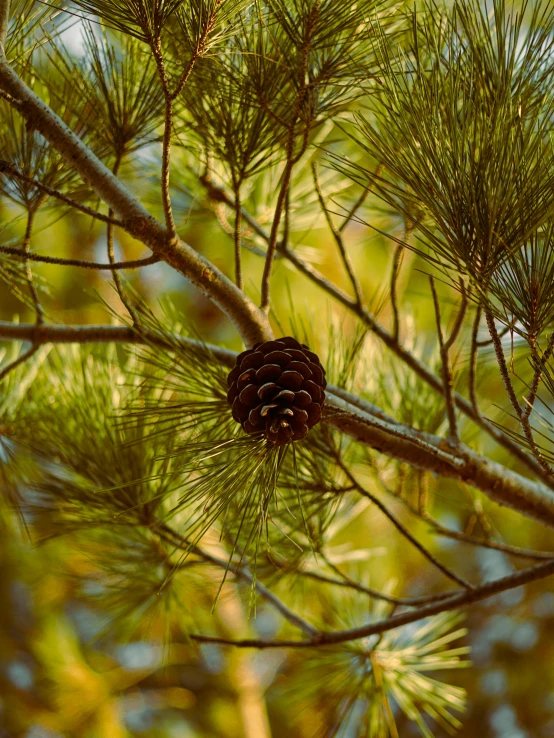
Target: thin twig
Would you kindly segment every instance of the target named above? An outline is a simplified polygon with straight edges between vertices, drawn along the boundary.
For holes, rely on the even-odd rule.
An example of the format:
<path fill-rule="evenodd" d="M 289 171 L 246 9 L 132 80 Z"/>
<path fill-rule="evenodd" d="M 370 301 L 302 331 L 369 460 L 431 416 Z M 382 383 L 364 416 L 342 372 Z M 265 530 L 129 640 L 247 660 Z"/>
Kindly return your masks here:
<path fill-rule="evenodd" d="M 522 410 L 522 418 L 528 419 L 532 411 L 544 370 L 545 365 L 549 360 L 554 350 L 554 331 L 551 335 L 544 353 L 540 357 L 535 343 L 533 344 L 532 351 L 535 367 L 533 379 L 527 398 L 524 401 L 524 406 Z"/>
<path fill-rule="evenodd" d="M 154 38 L 150 45 L 155 61 L 165 102 L 163 139 L 162 148 L 162 163 L 161 182 L 162 200 L 166 226 L 170 241 L 176 237 L 176 228 L 173 214 L 170 191 L 171 142 L 173 119 L 173 103 L 182 91 L 189 79 L 195 64 L 203 47 L 207 36 L 211 30 L 215 21 L 215 15 L 220 4 L 220 0 L 216 4 L 209 22 L 198 44 L 191 55 L 173 92 L 171 91 L 162 51 L 161 37 Z"/>
<path fill-rule="evenodd" d="M 461 297 L 460 307 L 457 314 L 449 337 L 445 342 L 445 350 L 448 351 L 452 348 L 461 330 L 467 311 L 468 301 L 465 284 L 461 278 L 459 282 Z"/>
<path fill-rule="evenodd" d="M 448 592 L 432 595 L 413 598 L 397 597 L 383 593 L 379 591 L 361 584 L 347 577 L 344 573 L 340 572 L 340 579 L 335 578 L 324 575 L 317 572 L 299 570 L 297 574 L 304 577 L 313 579 L 328 584 L 354 590 L 367 595 L 372 598 L 381 600 L 401 606 L 413 607 L 441 600 L 451 596 L 453 592 L 457 592 L 461 590 L 452 590 Z"/>
<path fill-rule="evenodd" d="M 351 482 L 355 485 L 359 493 L 371 501 L 388 519 L 397 529 L 424 557 L 447 577 L 469 590 L 474 589 L 472 585 L 464 579 L 444 565 L 414 537 L 402 522 L 374 495 L 357 480 L 338 455 L 335 459 L 337 463 Z"/>
<path fill-rule="evenodd" d="M 26 227 L 23 243 L 23 255 L 26 277 L 34 307 L 36 316 L 36 324 L 41 326 L 44 322 L 44 312 L 39 297 L 38 292 L 34 283 L 31 267 L 27 258 L 30 250 L 31 239 L 35 216 L 38 209 L 43 201 L 42 199 L 33 207 L 28 207 Z"/>
<path fill-rule="evenodd" d="M 431 525 L 433 531 L 440 535 L 475 546 L 497 550 L 516 557 L 532 560 L 547 560 L 554 559 L 554 552 L 536 551 L 515 546 L 488 538 L 484 539 L 469 534 L 456 531 L 444 526 L 433 518 L 426 511 L 419 516 Z"/>
<path fill-rule="evenodd" d="M 125 228 L 125 223 L 115 218 L 104 215 L 85 205 L 42 183 L 38 180 L 30 177 L 19 171 L 10 163 L 0 159 L 0 173 L 12 176 L 34 186 L 41 191 L 67 205 L 97 220 L 111 224 Z"/>
<path fill-rule="evenodd" d="M 490 346 L 494 344 L 493 339 L 489 338 L 488 339 L 477 341 L 477 346 L 480 348 Z M 511 324 L 507 324 L 498 334 L 501 339 L 503 338 L 512 330 L 513 326 Z"/>
<path fill-rule="evenodd" d="M 131 302 L 128 298 L 124 290 L 120 276 L 116 270 L 113 270 L 113 279 L 117 292 L 122 303 L 127 310 L 133 322 L 133 325 L 138 329 L 140 326 L 140 319 Z M 114 241 L 114 225 L 108 222 L 106 238 L 108 258 L 111 265 L 115 264 Z M 123 155 L 122 151 L 117 151 L 115 161 L 112 171 L 115 177 L 117 176 Z M 109 218 L 113 217 L 113 210 L 109 209 Z"/>
<path fill-rule="evenodd" d="M 509 398 L 518 418 L 521 417 L 522 410 L 518 400 L 509 374 L 500 337 L 497 330 L 494 318 L 490 310 L 486 309 L 485 314 L 486 321 L 493 344 L 500 372 Z"/>
<path fill-rule="evenodd" d="M 16 359 L 7 366 L 0 370 L 0 382 L 13 370 L 33 356 L 37 351 L 40 345 L 39 343 L 33 343 L 29 349 L 22 354 Z"/>
<path fill-rule="evenodd" d="M 261 301 L 260 308 L 267 315 L 270 308 L 270 287 L 272 270 L 278 239 L 279 226 L 291 180 L 294 165 L 303 154 L 308 142 L 306 134 L 301 149 L 295 156 L 294 149 L 296 138 L 296 128 L 298 119 L 303 106 L 308 89 L 307 76 L 308 54 L 313 33 L 316 26 L 319 13 L 319 6 L 315 2 L 306 21 L 305 34 L 302 45 L 302 57 L 299 78 L 301 82 L 291 120 L 288 126 L 288 132 L 285 167 L 283 172 L 268 242 L 268 247 L 261 285 Z"/>
<path fill-rule="evenodd" d="M 6 254 L 14 257 L 25 258 L 30 261 L 55 265 L 73 267 L 77 267 L 94 270 L 107 270 L 107 271 L 139 268 L 161 262 L 160 257 L 155 255 L 142 259 L 110 263 L 92 262 L 74 259 L 68 259 L 37 254 L 38 253 L 30 253 L 24 256 L 20 249 L 0 245 L 0 253 Z"/>
<path fill-rule="evenodd" d="M 401 264 L 401 262 L 404 252 L 404 248 L 402 244 L 397 244 L 394 254 L 391 273 L 390 288 L 390 297 L 393 314 L 393 320 L 392 335 L 395 341 L 399 342 L 400 334 L 400 328 L 399 311 L 397 297 L 397 282 Z"/>
<path fill-rule="evenodd" d="M 339 232 L 343 232 L 351 222 L 354 217 L 359 209 L 363 204 L 369 195 L 370 189 L 369 187 L 363 189 L 360 195 L 346 215 L 341 223 L 339 227 Z"/>
<path fill-rule="evenodd" d="M 270 590 L 266 587 L 244 567 L 213 556 L 195 548 L 195 553 L 205 559 L 224 569 L 229 568 L 238 578 L 242 579 L 250 584 L 254 585 L 259 594 L 277 610 L 286 620 L 306 634 L 313 636 L 319 633 L 317 629 L 291 610 L 289 607 Z"/>
<path fill-rule="evenodd" d="M 477 339 L 482 312 L 482 307 L 478 304 L 476 311 L 472 330 L 468 380 L 468 388 L 470 400 L 475 414 L 480 417 L 481 415 L 479 407 L 476 388 L 477 368 L 477 363 L 479 344 Z"/>
<path fill-rule="evenodd" d="M 459 441 L 457 422 L 455 406 L 453 396 L 453 377 L 450 363 L 448 347 L 444 340 L 441 323 L 441 316 L 440 307 L 433 277 L 429 277 L 433 299 L 441 359 L 444 392 L 447 415 L 449 423 L 449 433 L 451 443 L 456 445 Z M 460 314 L 463 312 L 461 308 Z"/>
<path fill-rule="evenodd" d="M 243 563 L 236 563 L 213 555 L 195 545 L 191 546 L 189 541 L 183 538 L 173 529 L 164 523 L 153 528 L 162 539 L 167 540 L 181 550 L 195 554 L 204 561 L 211 563 L 221 568 L 225 571 L 229 570 L 234 573 L 237 578 L 242 579 L 255 587 L 259 594 L 275 608 L 288 621 L 307 635 L 317 636 L 318 630 L 294 612 L 270 590 L 254 577 Z"/>
<path fill-rule="evenodd" d="M 173 101 L 169 87 L 169 83 L 162 52 L 161 41 L 159 37 L 153 40 L 151 47 L 155 61 L 165 101 L 164 121 L 164 125 L 162 149 L 162 160 L 161 183 L 162 201 L 166 227 L 170 240 L 174 239 L 176 235 L 176 229 L 173 215 L 170 191 L 170 166 L 173 111 Z"/>
<path fill-rule="evenodd" d="M 287 151 L 287 159 L 284 170 L 280 187 L 268 242 L 268 246 L 261 285 L 261 300 L 260 307 L 267 315 L 270 307 L 270 284 L 273 265 L 277 244 L 279 226 L 283 209 L 285 204 L 287 191 L 289 187 L 293 165 L 292 158 L 292 154 L 294 138 L 290 136 L 290 144 Z"/>
<path fill-rule="evenodd" d="M 6 40 L 8 31 L 9 24 L 10 8 L 10 0 L 0 0 L 0 45 L 3 46 Z"/>
<path fill-rule="evenodd" d="M 173 102 L 177 98 L 184 88 L 189 79 L 192 72 L 194 66 L 198 58 L 199 54 L 195 51 L 191 56 L 176 86 L 175 90 L 171 93 L 169 93 L 170 100 Z M 220 4 L 220 0 L 218 0 L 218 4 Z"/>
<path fill-rule="evenodd" d="M 242 265 L 241 248 L 241 236 L 242 214 L 240 195 L 240 183 L 235 183 L 235 196 L 234 205 L 235 219 L 233 235 L 234 241 L 235 273 L 235 283 L 239 289 L 243 289 Z"/>
<path fill-rule="evenodd" d="M 490 335 L 492 339 L 499 368 L 508 396 L 518 418 L 529 447 L 531 451 L 545 472 L 552 477 L 554 474 L 554 470 L 548 463 L 544 457 L 534 438 L 533 431 L 529 422 L 529 417 L 525 415 L 523 410 L 516 396 L 515 391 L 509 373 L 505 358 L 501 340 L 496 327 L 493 315 L 489 310 L 485 310 L 485 314 Z"/>
<path fill-rule="evenodd" d="M 300 641 L 279 639 L 270 640 L 262 639 L 249 639 L 235 640 L 199 634 L 194 634 L 189 637 L 198 642 L 215 643 L 243 648 L 319 648 L 323 646 L 347 642 L 386 632 L 433 615 L 472 604 L 511 589 L 554 575 L 554 560 L 549 560 L 479 586 L 471 590 L 466 590 L 416 609 L 400 613 L 376 622 L 370 622 L 359 627 L 340 631 L 322 632 L 317 639 Z"/>
<path fill-rule="evenodd" d="M 212 206 L 212 210 L 216 217 L 218 223 L 224 232 L 226 234 L 234 241 L 234 227 L 229 222 L 226 216 L 225 207 L 226 207 L 225 203 L 219 202 L 215 202 Z M 243 233 L 242 234 L 241 245 L 250 251 L 261 257 L 265 258 L 266 254 L 266 251 L 260 248 L 253 243 L 247 243 L 250 237 Z M 241 220 L 243 219 L 244 211 L 245 210 L 241 209 Z M 282 258 L 281 254 L 277 253 L 275 258 Z"/>
<path fill-rule="evenodd" d="M 323 213 L 328 225 L 337 245 L 342 262 L 350 280 L 355 296 L 356 304 L 360 306 L 363 304 L 363 295 L 362 290 L 351 261 L 341 234 L 335 225 L 327 206 L 321 189 L 316 162 L 312 162 L 312 172 L 315 190 Z"/>

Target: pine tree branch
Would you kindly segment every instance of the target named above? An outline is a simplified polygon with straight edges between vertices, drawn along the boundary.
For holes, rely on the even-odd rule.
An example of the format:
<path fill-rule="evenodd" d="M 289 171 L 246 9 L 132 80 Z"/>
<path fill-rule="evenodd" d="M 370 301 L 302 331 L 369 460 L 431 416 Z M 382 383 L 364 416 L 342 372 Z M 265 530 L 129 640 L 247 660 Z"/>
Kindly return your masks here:
<path fill-rule="evenodd" d="M 328 584 L 354 590 L 367 595 L 372 598 L 382 600 L 395 605 L 413 607 L 428 603 L 442 600 L 451 596 L 457 592 L 453 590 L 435 595 L 410 598 L 404 597 L 396 597 L 365 586 L 351 579 L 341 572 L 335 567 L 331 565 L 334 570 L 338 572 L 341 578 L 339 579 L 324 575 L 317 572 L 307 571 L 300 571 L 296 572 L 298 575 Z"/>
<path fill-rule="evenodd" d="M 545 366 L 551 357 L 554 351 L 554 331 L 551 335 L 544 353 L 540 356 L 537 350 L 537 346 L 533 342 L 532 355 L 535 366 L 535 369 L 531 386 L 528 395 L 524 400 L 524 406 L 522 409 L 522 417 L 525 421 L 529 419 L 531 413 L 535 402 Z"/>
<path fill-rule="evenodd" d="M 159 334 L 148 330 L 142 327 L 140 333 L 130 326 L 99 325 L 85 325 L 65 326 L 45 324 L 39 327 L 32 324 L 19 324 L 0 321 L 0 339 L 17 340 L 35 342 L 39 345 L 51 344 L 119 343 L 142 344 L 148 343 L 166 349 L 175 349 L 175 343 L 181 343 L 184 349 L 188 347 L 199 348 L 205 345 L 193 339 L 176 336 L 172 336 L 172 342 L 168 342 Z M 236 362 L 236 352 L 215 346 L 209 346 L 209 349 L 216 359 L 226 366 L 232 367 Z"/>
<path fill-rule="evenodd" d="M 521 407 L 517 398 L 515 392 L 509 373 L 500 337 L 497 330 L 493 315 L 489 310 L 485 310 L 485 316 L 487 324 L 496 355 L 497 361 L 503 382 L 510 401 L 515 411 L 518 418 L 520 418 L 522 412 Z"/>
<path fill-rule="evenodd" d="M 554 528 L 554 493 L 548 487 L 528 479 L 479 454 L 462 443 L 453 450 L 445 438 L 431 435 L 399 423 L 391 423 L 383 419 L 384 412 L 371 413 L 372 405 L 368 403 L 365 410 L 345 400 L 344 389 L 334 394 L 332 385 L 326 388 L 327 399 L 323 420 L 367 446 L 414 467 L 430 471 L 441 476 L 465 482 L 482 491 L 496 503 L 507 506 Z M 48 343 L 74 343 L 97 342 L 147 343 L 174 350 L 175 346 L 156 333 L 141 329 L 141 333 L 124 326 L 45 326 L 22 325 L 0 322 L 0 338 L 34 341 L 40 345 Z M 236 353 L 208 345 L 215 358 L 231 368 L 235 363 Z M 198 343 L 189 338 L 175 337 L 184 347 Z"/>
<path fill-rule="evenodd" d="M 9 162 L 0 160 L 0 173 L 12 176 L 34 186 L 45 194 L 54 198 L 74 209 L 105 223 L 111 223 L 118 226 L 123 227 L 124 223 L 121 221 L 98 212 L 52 188 L 42 183 L 38 180 L 32 178 L 17 170 L 17 168 Z"/>
<path fill-rule="evenodd" d="M 479 351 L 479 343 L 477 339 L 482 311 L 481 305 L 478 305 L 476 310 L 471 337 L 471 343 L 468 378 L 468 390 L 471 403 L 476 416 L 481 417 L 478 401 L 476 387 L 478 349 Z"/>
<path fill-rule="evenodd" d="M 155 60 L 159 78 L 165 100 L 164 127 L 162 149 L 162 163 L 161 182 L 162 200 L 167 232 L 172 239 L 176 237 L 176 229 L 172 209 L 170 190 L 170 163 L 173 114 L 173 99 L 169 87 L 169 83 L 162 52 L 161 39 L 158 37 L 152 41 L 150 46 Z M 190 61 L 188 74 L 192 69 L 194 61 Z"/>
<path fill-rule="evenodd" d="M 343 265 L 347 273 L 354 292 L 356 304 L 359 306 L 363 306 L 363 295 L 360 284 L 345 246 L 341 233 L 335 225 L 326 203 L 321 188 L 317 169 L 317 165 L 314 161 L 312 164 L 312 172 L 315 190 L 323 213 L 332 234 L 337 245 Z"/>
<path fill-rule="evenodd" d="M 5 41 L 6 41 L 9 23 L 10 9 L 10 0 L 0 0 L 0 45 L 3 48 Z"/>
<path fill-rule="evenodd" d="M 278 240 L 279 227 L 291 182 L 293 168 L 306 150 L 308 141 L 307 137 L 308 127 L 307 123 L 301 150 L 295 155 L 294 148 L 295 148 L 297 123 L 303 106 L 308 89 L 307 75 L 308 57 L 310 46 L 319 17 L 319 8 L 318 3 L 314 3 L 307 18 L 302 46 L 301 67 L 299 74 L 300 83 L 296 98 L 296 102 L 288 129 L 285 166 L 277 199 L 275 211 L 269 236 L 268 247 L 261 285 L 261 302 L 260 307 L 265 314 L 269 314 L 270 304 L 270 298 L 271 276 Z"/>
<path fill-rule="evenodd" d="M 508 396 L 518 418 L 528 445 L 537 460 L 547 475 L 554 478 L 554 470 L 546 460 L 535 440 L 528 416 L 518 401 L 508 370 L 500 337 L 497 330 L 493 315 L 489 310 L 485 310 L 485 316 L 495 351 L 497 362 Z"/>
<path fill-rule="evenodd" d="M 24 256 L 23 252 L 19 249 L 0 245 L 0 253 L 20 258 L 25 258 L 29 261 L 60 266 L 76 267 L 94 270 L 101 270 L 110 271 L 114 270 L 135 269 L 161 262 L 160 257 L 153 255 L 143 259 L 109 263 L 96 262 L 92 262 L 74 259 L 67 259 L 59 257 L 54 257 L 33 253 L 29 253 Z"/>
<path fill-rule="evenodd" d="M 442 369 L 442 376 L 446 409 L 449 425 L 449 430 L 450 440 L 453 445 L 457 444 L 459 440 L 455 404 L 453 398 L 453 378 L 449 356 L 449 342 L 444 341 L 441 323 L 441 312 L 433 277 L 429 277 L 434 306 Z M 455 338 L 456 332 L 456 325 L 453 330 L 452 334 Z M 459 311 L 461 316 L 465 310 L 465 304 L 464 308 Z M 458 328 L 458 331 L 461 325 L 461 321 Z"/>
<path fill-rule="evenodd" d="M 426 469 L 444 477 L 463 481 L 480 490 L 496 503 L 510 507 L 549 526 L 554 526 L 554 492 L 540 482 L 534 482 L 477 453 L 461 442 L 455 449 L 451 448 L 446 439 L 430 435 L 401 424 L 393 426 L 351 405 L 330 392 L 322 419 L 362 443 L 415 468 Z M 427 451 L 425 444 L 432 446 L 440 455 Z"/>
<path fill-rule="evenodd" d="M 0 382 L 3 381 L 8 374 L 33 356 L 37 351 L 39 347 L 40 343 L 33 343 L 29 349 L 22 354 L 16 359 L 5 367 L 0 370 Z"/>
<path fill-rule="evenodd" d="M 393 258 L 390 283 L 390 297 L 393 314 L 393 321 L 392 336 L 397 343 L 400 339 L 400 320 L 397 293 L 397 284 L 404 248 L 402 244 L 397 244 Z"/>
<path fill-rule="evenodd" d="M 34 283 L 32 271 L 28 258 L 30 248 L 32 232 L 36 213 L 43 201 L 42 199 L 34 208 L 29 208 L 27 212 L 27 217 L 26 228 L 23 241 L 23 258 L 26 276 L 32 301 L 34 306 L 36 317 L 36 324 L 41 326 L 44 322 L 44 312 L 40 301 L 38 292 Z"/>
<path fill-rule="evenodd" d="M 445 348 L 447 352 L 452 348 L 461 331 L 467 311 L 468 305 L 468 301 L 465 284 L 461 278 L 459 281 L 459 285 L 461 296 L 460 306 L 457 313 L 451 332 L 445 343 Z"/>
<path fill-rule="evenodd" d="M 43 135 L 94 190 L 103 201 L 118 214 L 130 234 L 152 249 L 159 256 L 193 283 L 229 317 L 248 346 L 260 340 L 270 340 L 273 335 L 266 315 L 253 304 L 226 276 L 179 238 L 171 238 L 161 224 L 148 212 L 113 174 L 46 104 L 19 78 L 1 52 L 0 57 L 0 88 L 18 100 L 18 109 L 25 117 L 29 126 Z"/>
<path fill-rule="evenodd" d="M 262 584 L 259 579 L 254 577 L 242 563 L 235 563 L 226 559 L 222 559 L 207 552 L 197 546 L 191 546 L 189 542 L 185 540 L 174 530 L 166 524 L 162 524 L 154 529 L 168 534 L 167 540 L 180 549 L 195 554 L 204 561 L 211 563 L 226 571 L 230 571 L 238 578 L 254 586 L 258 593 L 269 603 L 289 622 L 295 627 L 310 636 L 314 637 L 318 634 L 318 630 L 294 612 L 269 589 Z"/>
<path fill-rule="evenodd" d="M 447 528 L 433 518 L 428 514 L 419 515 L 417 512 L 413 511 L 430 525 L 434 532 L 445 537 L 475 546 L 499 551 L 515 557 L 538 561 L 554 559 L 554 552 L 538 551 L 523 548 L 486 538 L 481 538 Z"/>
<path fill-rule="evenodd" d="M 235 187 L 234 209 L 235 219 L 233 232 L 234 244 L 235 272 L 235 282 L 238 288 L 242 290 L 243 288 L 242 266 L 241 243 L 242 211 L 240 196 L 240 184 L 236 182 Z"/>
<path fill-rule="evenodd" d="M 439 394 L 444 395 L 444 386 L 442 381 L 421 361 L 408 350 L 372 316 L 365 307 L 360 308 L 348 295 L 330 281 L 310 264 L 301 259 L 291 250 L 281 244 L 278 249 L 282 256 L 287 259 L 303 274 L 359 318 L 381 341 L 421 379 Z M 471 403 L 458 393 L 454 391 L 453 396 L 457 407 L 500 445 L 521 462 L 539 478 L 554 489 L 554 484 L 550 476 L 536 460 L 509 437 L 485 418 L 480 413 Z M 265 241 L 269 241 L 269 235 L 244 208 L 241 215 L 254 231 Z M 224 202 L 232 207 L 232 202 L 223 189 L 209 181 L 209 194 L 220 202 Z"/>
<path fill-rule="evenodd" d="M 431 526 L 432 532 L 473 546 L 497 550 L 513 556 L 530 560 L 541 561 L 554 558 L 554 552 L 540 551 L 515 546 L 489 538 L 477 537 L 465 532 L 456 531 L 441 524 L 428 513 L 420 495 L 417 507 L 408 500 L 402 497 L 401 493 L 389 490 L 378 474 L 378 480 L 383 488 L 397 500 L 403 503 L 411 513 Z M 488 530 L 481 515 L 479 518 L 484 530 Z M 420 483 L 426 473 L 424 471 L 420 476 Z"/>
<path fill-rule="evenodd" d="M 549 560 L 479 586 L 471 590 L 463 590 L 451 596 L 410 611 L 397 614 L 385 619 L 347 630 L 330 632 L 322 631 L 318 639 L 311 639 L 302 641 L 288 640 L 245 639 L 235 640 L 197 634 L 189 635 L 194 641 L 206 643 L 216 643 L 243 648 L 314 648 L 357 640 L 382 633 L 436 614 L 470 605 L 506 591 L 546 578 L 554 574 L 554 560 Z"/>
<path fill-rule="evenodd" d="M 369 195 L 371 187 L 371 182 L 367 188 L 363 189 L 359 197 L 355 202 L 347 213 L 339 227 L 339 231 L 342 233 L 351 222 L 354 217 Z M 378 177 L 382 170 L 382 166 L 380 165 L 376 168 L 375 177 Z"/>
<path fill-rule="evenodd" d="M 291 143 L 287 154 L 287 158 L 281 184 L 279 191 L 269 239 L 261 285 L 261 302 L 260 307 L 265 314 L 269 314 L 270 304 L 270 296 L 271 278 L 278 237 L 278 231 L 281 218 L 285 203 L 292 172 L 293 165 L 292 154 L 292 147 L 293 143 Z M 295 140 L 291 138 L 292 142 Z"/>
<path fill-rule="evenodd" d="M 431 552 L 416 539 L 402 522 L 374 495 L 357 480 L 348 468 L 342 461 L 341 457 L 337 455 L 335 460 L 344 473 L 361 495 L 367 499 L 380 510 L 401 534 L 408 541 L 434 566 L 448 578 L 465 588 L 469 590 L 474 589 L 472 585 L 446 566 L 441 563 Z"/>

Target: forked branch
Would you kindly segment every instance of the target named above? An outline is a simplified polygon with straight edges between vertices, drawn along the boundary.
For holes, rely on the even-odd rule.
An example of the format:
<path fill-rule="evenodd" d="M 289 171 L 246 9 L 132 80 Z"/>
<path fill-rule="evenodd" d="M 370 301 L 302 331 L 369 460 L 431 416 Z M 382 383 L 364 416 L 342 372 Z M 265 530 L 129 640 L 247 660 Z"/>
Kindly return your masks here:
<path fill-rule="evenodd" d="M 0 88 L 19 101 L 17 108 L 39 133 L 55 147 L 73 169 L 77 171 L 96 193 L 124 222 L 125 229 L 133 236 L 149 247 L 161 258 L 186 277 L 216 304 L 234 323 L 248 346 L 260 340 L 270 340 L 273 335 L 266 315 L 253 304 L 230 280 L 208 261 L 180 239 L 172 236 L 138 201 L 67 125 L 22 81 L 11 67 L 2 51 L 0 55 Z"/>

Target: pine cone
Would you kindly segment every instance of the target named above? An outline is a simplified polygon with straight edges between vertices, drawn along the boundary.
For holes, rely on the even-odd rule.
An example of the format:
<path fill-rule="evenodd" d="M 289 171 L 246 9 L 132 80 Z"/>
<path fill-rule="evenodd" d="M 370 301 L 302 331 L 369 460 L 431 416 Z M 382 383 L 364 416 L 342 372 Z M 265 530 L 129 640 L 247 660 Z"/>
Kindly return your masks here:
<path fill-rule="evenodd" d="M 304 438 L 309 430 L 320 420 L 321 411 L 325 398 L 324 390 L 326 386 L 325 372 L 316 354 L 292 337 L 285 337 L 277 340 L 260 343 L 238 355 L 236 365 L 228 376 L 229 391 L 227 397 L 234 419 L 241 424 L 246 433 L 264 433 L 267 440 L 278 446 Z"/>

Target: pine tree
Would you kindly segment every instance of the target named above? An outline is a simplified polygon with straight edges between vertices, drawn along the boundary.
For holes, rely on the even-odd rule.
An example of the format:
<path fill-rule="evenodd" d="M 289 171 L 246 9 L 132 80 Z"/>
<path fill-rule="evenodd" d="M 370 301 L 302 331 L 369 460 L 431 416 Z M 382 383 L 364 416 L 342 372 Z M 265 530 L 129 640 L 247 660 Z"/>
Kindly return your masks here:
<path fill-rule="evenodd" d="M 0 0 L 0 266 L 5 320 L 0 322 L 0 473 L 5 580 L 41 572 L 67 590 L 63 596 L 98 614 L 94 637 L 114 649 L 131 638 L 159 647 L 160 655 L 134 675 L 106 677 L 108 656 L 88 658 L 66 618 L 53 619 L 60 602 L 33 605 L 37 624 L 12 641 L 17 606 L 4 612 L 8 660 L 21 651 L 41 670 L 28 711 L 17 681 L 4 680 L 6 731 L 16 736 L 43 724 L 58 736 L 140 735 L 118 712 L 140 680 L 149 680 L 160 711 L 176 708 L 182 717 L 199 695 L 179 682 L 179 665 L 195 668 L 212 653 L 224 653 L 237 702 L 232 725 L 216 721 L 215 700 L 178 725 L 182 735 L 347 737 L 433 736 L 463 728 L 457 713 L 478 702 L 475 665 L 466 680 L 448 672 L 470 666 L 465 656 L 490 625 L 480 602 L 502 593 L 492 613 L 510 614 L 518 603 L 509 592 L 554 574 L 550 529 L 554 526 L 554 148 L 551 129 L 554 112 L 554 11 L 549 1 L 467 0 L 413 2 L 304 0 Z M 157 269 L 164 280 L 184 277 L 197 291 L 162 301 L 147 275 Z M 97 288 L 62 314 L 64 274 L 77 285 Z M 200 305 L 215 306 L 225 318 L 213 329 L 202 321 Z M 264 679 L 277 709 L 267 711 Z M 472 616 L 469 631 L 459 625 L 468 607 Z M 548 730 L 548 718 L 535 716 L 537 730 Z M 152 735 L 176 735 L 160 723 Z"/>

